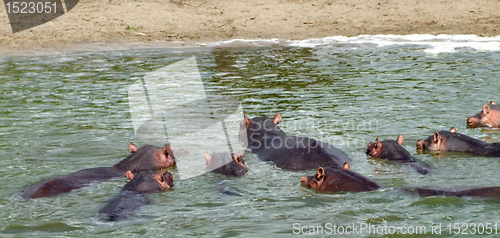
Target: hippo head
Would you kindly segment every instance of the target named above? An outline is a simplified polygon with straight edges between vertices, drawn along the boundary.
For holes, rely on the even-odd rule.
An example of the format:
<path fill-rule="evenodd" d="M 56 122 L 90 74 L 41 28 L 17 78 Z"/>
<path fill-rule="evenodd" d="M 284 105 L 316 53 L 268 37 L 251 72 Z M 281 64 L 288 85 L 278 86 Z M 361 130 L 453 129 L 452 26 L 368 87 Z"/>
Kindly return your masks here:
<path fill-rule="evenodd" d="M 375 142 L 368 142 L 367 149 L 366 153 L 370 156 L 376 158 L 383 158 L 391 160 L 412 160 L 411 156 L 408 151 L 407 151 L 401 146 L 404 141 L 404 137 L 399 134 L 396 140 L 388 140 L 380 141 L 376 138 Z"/>
<path fill-rule="evenodd" d="M 448 151 L 449 149 L 447 144 L 449 139 L 453 137 L 455 133 L 456 135 L 456 129 L 457 128 L 453 127 L 448 131 L 435 131 L 433 135 L 430 136 L 426 139 L 420 139 L 418 140 L 416 145 L 418 149 L 423 149 L 433 151 Z"/>
<path fill-rule="evenodd" d="M 130 143 L 129 145 L 129 149 L 132 154 L 127 157 L 115 165 L 114 167 L 124 171 L 131 170 L 134 174 L 140 171 L 157 170 L 169 167 L 175 164 L 174 150 L 172 146 L 167 144 L 163 148 L 150 145 L 145 145 L 139 148 L 137 148 L 134 144 Z"/>
<path fill-rule="evenodd" d="M 352 171 L 339 168 L 324 167 L 319 167 L 315 175 L 311 176 L 307 176 L 305 175 L 301 177 L 301 184 L 305 186 L 314 190 L 334 192 L 353 192 L 372 191 L 378 189 L 382 187 L 381 185 L 357 173 Z"/>
<path fill-rule="evenodd" d="M 282 118 L 281 114 L 277 113 L 276 114 L 272 120 L 266 117 L 257 117 L 252 119 L 248 119 L 245 115 L 244 117 L 244 121 L 240 122 L 240 129 L 238 137 L 240 141 L 247 143 L 248 142 L 248 138 L 247 133 L 248 133 L 248 129 L 253 124 L 255 128 L 252 129 L 255 130 L 260 130 L 263 128 L 267 130 L 270 130 L 266 128 L 273 128 L 272 125 L 265 125 L 271 121 L 273 122 L 271 124 L 277 125 L 281 122 Z"/>
<path fill-rule="evenodd" d="M 500 105 L 498 105 L 493 101 L 492 101 L 488 104 L 483 105 L 483 107 L 482 111 L 471 117 L 467 118 L 467 127 L 471 128 L 482 127 L 500 127 Z"/>
<path fill-rule="evenodd" d="M 173 175 L 169 172 L 162 173 L 162 171 L 158 172 L 148 171 L 142 171 L 136 174 L 134 174 L 130 170 L 126 172 L 127 177 L 131 180 L 126 184 L 124 185 L 122 189 L 128 191 L 134 191 L 140 193 L 150 193 L 161 192 L 165 190 L 170 189 L 173 185 Z"/>
<path fill-rule="evenodd" d="M 216 173 L 232 176 L 238 177 L 242 176 L 248 172 L 248 168 L 243 160 L 243 155 L 238 151 L 235 153 L 216 153 L 208 154 L 206 151 L 204 157 L 207 163 L 203 168 L 208 171 L 212 171 Z"/>

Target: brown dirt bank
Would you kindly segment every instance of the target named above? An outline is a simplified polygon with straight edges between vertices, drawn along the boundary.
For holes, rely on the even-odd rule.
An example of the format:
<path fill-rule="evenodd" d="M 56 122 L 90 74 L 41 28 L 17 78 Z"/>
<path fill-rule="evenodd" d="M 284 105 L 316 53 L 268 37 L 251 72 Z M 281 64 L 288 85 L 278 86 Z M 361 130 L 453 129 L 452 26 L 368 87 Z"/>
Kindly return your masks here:
<path fill-rule="evenodd" d="M 27 49 L 61 49 L 87 43 L 147 43 L 181 41 L 188 43 L 199 42 L 207 42 L 232 39 L 266 39 L 270 38 L 293 39 L 302 39 L 340 35 L 353 36 L 364 34 L 473 34 L 481 36 L 492 36 L 499 35 L 500 15 L 500 1 L 478 0 L 474 1 L 458 0 L 382 0 L 378 1 L 358 0 L 314 0 L 310 1 L 290 0 L 225 1 L 221 0 L 144 0 L 140 1 L 124 0 L 81 0 L 75 8 L 64 15 L 48 23 L 17 33 L 12 33 L 5 8 L 0 6 L 0 52 L 15 52 Z"/>

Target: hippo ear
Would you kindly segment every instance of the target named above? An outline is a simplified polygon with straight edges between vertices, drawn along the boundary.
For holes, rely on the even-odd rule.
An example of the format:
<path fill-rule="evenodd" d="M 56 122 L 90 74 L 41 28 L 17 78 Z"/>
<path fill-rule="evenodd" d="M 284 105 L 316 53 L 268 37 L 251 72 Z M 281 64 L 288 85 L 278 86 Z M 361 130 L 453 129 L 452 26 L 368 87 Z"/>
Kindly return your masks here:
<path fill-rule="evenodd" d="M 205 151 L 204 158 L 205 159 L 207 164 L 204 166 L 203 165 L 203 169 L 206 169 L 210 163 L 212 159 L 212 156 L 211 156 L 206 152 Z"/>
<path fill-rule="evenodd" d="M 347 162 L 345 162 L 342 168 L 345 170 L 349 170 L 350 168 L 350 164 Z"/>
<path fill-rule="evenodd" d="M 325 172 L 323 168 L 321 167 L 319 167 L 317 171 L 317 177 L 323 177 L 325 174 Z"/>
<path fill-rule="evenodd" d="M 483 106 L 483 114 L 485 115 L 489 114 L 490 110 L 490 106 L 486 104 L 484 105 Z"/>
<path fill-rule="evenodd" d="M 440 139 L 440 135 L 436 130 L 433 135 L 433 141 L 434 143 L 438 143 L 438 142 Z"/>
<path fill-rule="evenodd" d="M 163 145 L 163 152 L 166 156 L 171 155 L 173 156 L 174 154 L 174 147 L 170 146 L 172 145 L 167 144 L 166 143 L 164 147 Z"/>
<path fill-rule="evenodd" d="M 244 115 L 244 119 L 246 126 L 247 129 L 251 124 L 252 123 L 251 120 L 250 120 L 245 116 Z"/>
<path fill-rule="evenodd" d="M 241 160 L 239 152 L 236 152 L 235 154 L 234 152 L 232 157 L 235 162 L 240 163 L 243 161 Z"/>
<path fill-rule="evenodd" d="M 273 120 L 274 124 L 278 125 L 282 119 L 282 117 L 278 112 L 273 119 L 272 122 Z"/>
<path fill-rule="evenodd" d="M 375 149 L 379 149 L 383 147 L 381 146 L 383 146 L 378 137 L 377 136 L 374 147 Z"/>
<path fill-rule="evenodd" d="M 240 150 L 236 151 L 236 153 L 233 153 L 233 158 L 236 162 L 241 163 L 242 161 L 243 154 L 242 154 L 238 151 Z"/>
<path fill-rule="evenodd" d="M 398 134 L 397 140 L 396 140 L 399 145 L 402 145 L 404 141 L 404 137 L 400 134 L 399 136 Z"/>
<path fill-rule="evenodd" d="M 169 144 L 165 144 L 165 147 L 164 145 L 163 150 L 164 154 L 168 156 L 169 155 L 174 156 L 174 148 L 173 146 Z"/>
<path fill-rule="evenodd" d="M 212 157 L 213 156 L 211 156 L 206 152 L 205 151 L 204 158 L 206 161 L 208 165 L 211 161 Z"/>
<path fill-rule="evenodd" d="M 497 103 L 493 101 L 490 101 L 490 104 L 495 105 L 497 105 Z"/>
<path fill-rule="evenodd" d="M 451 127 L 449 131 L 453 133 L 456 133 L 457 131 L 455 127 Z"/>
<path fill-rule="evenodd" d="M 126 177 L 130 180 L 131 180 L 136 176 L 132 173 L 133 172 L 129 170 L 127 171 L 126 172 Z"/>
<path fill-rule="evenodd" d="M 134 153 L 139 149 L 132 143 L 130 143 L 128 147 L 130 152 L 133 153 Z"/>

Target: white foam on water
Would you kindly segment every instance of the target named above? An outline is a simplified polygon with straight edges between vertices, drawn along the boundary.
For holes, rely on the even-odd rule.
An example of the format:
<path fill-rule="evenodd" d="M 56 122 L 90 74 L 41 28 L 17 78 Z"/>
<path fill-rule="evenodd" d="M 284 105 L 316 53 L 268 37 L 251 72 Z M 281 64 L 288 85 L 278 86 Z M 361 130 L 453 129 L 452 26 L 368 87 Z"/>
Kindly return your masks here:
<path fill-rule="evenodd" d="M 364 44 L 374 44 L 378 46 L 405 45 L 417 45 L 427 47 L 423 51 L 430 54 L 449 53 L 455 52 L 461 48 L 470 48 L 480 52 L 489 51 L 500 51 L 500 36 L 490 37 L 481 37 L 474 35 L 436 35 L 438 36 L 427 34 L 414 34 L 412 35 L 362 35 L 354 37 L 337 36 L 296 41 L 288 41 L 290 46 L 305 47 L 315 47 L 320 45 L 324 45 L 337 43 Z"/>
<path fill-rule="evenodd" d="M 308 47 L 313 48 L 319 46 L 337 44 L 374 44 L 378 47 L 404 45 L 416 45 L 424 47 L 423 52 L 433 55 L 441 53 L 452 53 L 464 48 L 474 49 L 479 52 L 492 51 L 500 51 L 500 36 L 488 37 L 480 37 L 476 35 L 446 35 L 414 34 L 412 35 L 361 35 L 352 37 L 338 36 L 300 40 L 289 40 L 276 38 L 266 39 L 233 39 L 224 41 L 208 42 L 160 41 L 150 43 L 128 43 L 124 44 L 106 43 L 88 43 L 61 49 L 33 49 L 9 51 L 0 51 L 0 56 L 17 55 L 45 55 L 62 54 L 74 52 L 89 51 L 89 52 L 98 51 L 130 50 L 131 49 L 171 48 L 180 49 L 206 47 L 238 47 L 280 45 L 299 47 Z"/>
<path fill-rule="evenodd" d="M 341 36 L 336 36 L 320 38 L 314 38 L 302 40 L 281 40 L 276 38 L 270 39 L 256 39 L 252 40 L 246 39 L 235 39 L 210 43 L 200 43 L 197 45 L 210 46 L 227 46 L 250 45 L 262 45 L 279 44 L 297 47 L 309 47 L 313 48 L 318 46 L 334 44 L 374 44 L 380 47 L 398 45 L 418 45 L 426 48 L 422 50 L 428 54 L 451 53 L 456 52 L 461 48 L 469 48 L 480 52 L 489 51 L 500 51 L 500 36 L 488 37 L 481 37 L 474 35 L 447 35 L 413 34 L 411 35 L 363 35 L 351 37 Z"/>

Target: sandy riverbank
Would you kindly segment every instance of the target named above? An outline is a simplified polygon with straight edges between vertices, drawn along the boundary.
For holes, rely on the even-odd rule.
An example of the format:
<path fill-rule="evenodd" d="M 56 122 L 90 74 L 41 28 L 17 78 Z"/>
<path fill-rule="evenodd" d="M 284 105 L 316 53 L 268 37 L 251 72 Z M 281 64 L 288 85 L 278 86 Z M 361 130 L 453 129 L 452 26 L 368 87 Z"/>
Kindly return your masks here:
<path fill-rule="evenodd" d="M 268 39 L 272 38 L 289 39 L 303 39 L 341 35 L 350 36 L 365 34 L 474 34 L 480 36 L 499 36 L 500 16 L 500 1 L 479 0 L 475 1 L 456 0 L 440 1 L 429 0 L 421 1 L 397 0 L 378 1 L 356 0 L 337 0 L 289 1 L 281 0 L 235 1 L 213 0 L 208 1 L 180 0 L 163 1 L 159 0 L 134 1 L 130 0 L 81 0 L 73 9 L 55 20 L 21 32 L 12 33 L 5 7 L 0 7 L 0 52 L 17 52 L 29 49 L 63 49 L 90 43 L 108 43 L 120 45 L 126 43 L 167 44 L 182 45 L 181 41 L 188 45 L 197 42 L 209 42 L 233 39 Z"/>

